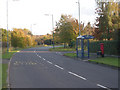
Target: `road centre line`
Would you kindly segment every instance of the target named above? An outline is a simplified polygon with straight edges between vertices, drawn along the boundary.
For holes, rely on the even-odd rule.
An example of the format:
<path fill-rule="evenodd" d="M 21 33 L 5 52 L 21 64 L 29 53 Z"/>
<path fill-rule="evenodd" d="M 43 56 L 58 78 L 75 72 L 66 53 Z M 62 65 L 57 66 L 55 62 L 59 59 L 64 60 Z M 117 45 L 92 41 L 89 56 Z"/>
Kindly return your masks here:
<path fill-rule="evenodd" d="M 87 61 L 89 60 L 82 60 L 86 62 Z"/>
<path fill-rule="evenodd" d="M 112 90 L 102 85 L 98 84 L 96 85 L 102 88 L 104 88 L 108 90 Z"/>
<path fill-rule="evenodd" d="M 44 57 L 43 60 L 45 60 Z"/>
<path fill-rule="evenodd" d="M 53 64 L 52 62 L 48 61 L 47 60 L 48 63 Z"/>
<path fill-rule="evenodd" d="M 72 72 L 68 71 L 68 73 L 75 76 L 84 80 L 88 80 L 87 79 L 83 77 Z M 97 84 L 97 86 L 108 90 L 112 90 L 100 84 Z M 62 70 L 64 70 L 64 68 L 60 67 L 60 66 L 55 64 L 54 66 Z M 48 61 L 44 58 L 42 59 L 45 60 L 50 64 L 54 64 L 52 62 Z M 39 56 L 36 52 L 36 54 L 39 58 L 43 58 L 40 56 Z M 58 54 L 63 55 L 59 52 L 56 52 L 56 54 Z M 87 61 L 89 60 L 85 60 L 83 61 Z M 33 63 L 31 64 L 35 64 L 37 63 Z M 35 52 L 35 51 L 34 50 L 34 52 Z"/>
<path fill-rule="evenodd" d="M 74 73 L 69 71 L 68 72 L 68 73 L 80 78 L 84 80 L 88 80 L 87 79 Z"/>
<path fill-rule="evenodd" d="M 84 80 L 88 80 L 87 79 L 83 77 L 72 72 L 68 71 L 68 73 L 75 76 Z M 108 90 L 112 90 L 100 84 L 97 84 L 97 86 Z M 62 70 L 63 70 L 65 69 L 57 65 L 53 65 L 56 67 Z M 42 59 L 45 60 L 50 64 L 54 64 L 52 62 L 48 61 L 44 58 Z M 41 58 L 43 57 L 39 56 L 36 52 L 36 55 L 40 58 Z M 56 54 L 58 54 L 63 55 L 59 52 L 56 52 Z M 85 60 L 83 61 L 87 61 L 89 60 Z M 33 63 L 31 64 L 35 64 L 37 63 Z M 35 52 L 37 51 L 33 51 Z"/>
<path fill-rule="evenodd" d="M 38 57 L 41 58 L 41 56 Z"/>
<path fill-rule="evenodd" d="M 53 65 L 55 66 L 63 70 L 65 70 L 63 68 L 57 65 Z"/>

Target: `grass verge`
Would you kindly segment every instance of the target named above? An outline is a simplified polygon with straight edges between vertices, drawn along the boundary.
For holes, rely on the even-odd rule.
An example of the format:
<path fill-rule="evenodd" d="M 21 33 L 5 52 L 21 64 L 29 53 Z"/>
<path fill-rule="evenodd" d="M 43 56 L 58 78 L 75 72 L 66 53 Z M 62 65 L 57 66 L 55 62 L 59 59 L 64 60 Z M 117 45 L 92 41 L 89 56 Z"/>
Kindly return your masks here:
<path fill-rule="evenodd" d="M 76 53 L 65 53 L 64 56 L 75 57 L 77 57 Z"/>
<path fill-rule="evenodd" d="M 7 79 L 7 74 L 8 64 L 1 64 L 0 62 L 0 85 L 2 85 L 2 88 L 7 88 L 7 81 L 6 83 Z M 2 75 L 2 76 L 1 77 L 1 75 Z"/>
<path fill-rule="evenodd" d="M 50 47 L 49 51 L 76 51 L 76 49 L 74 48 L 70 48 L 58 47 L 53 48 L 55 49 L 51 48 Z"/>
<path fill-rule="evenodd" d="M 93 60 L 89 60 L 90 62 L 94 62 L 107 65 L 111 66 L 120 67 L 120 65 L 117 63 L 119 63 L 118 58 L 114 57 L 103 57 L 105 58 L 99 57 L 101 58 L 97 58 Z M 77 57 L 76 54 L 77 53 L 66 53 L 63 55 L 74 58 L 75 57 Z"/>
<path fill-rule="evenodd" d="M 15 50 L 3 53 L 2 55 L 2 59 L 10 59 L 14 53 L 18 52 L 23 49 L 18 49 L 16 50 Z"/>
<path fill-rule="evenodd" d="M 111 66 L 120 67 L 120 65 L 117 63 L 119 63 L 118 58 L 112 57 L 103 57 L 105 58 L 100 57 L 102 58 L 97 58 L 94 60 L 89 60 L 89 61 L 98 63 L 103 64 L 105 64 Z"/>
<path fill-rule="evenodd" d="M 15 52 L 7 52 L 3 54 L 2 55 L 2 59 L 10 59 Z"/>
<path fill-rule="evenodd" d="M 73 58 L 78 56 L 75 54 L 77 53 L 65 53 L 64 56 L 73 57 Z M 86 56 L 87 56 L 87 54 L 83 54 Z"/>

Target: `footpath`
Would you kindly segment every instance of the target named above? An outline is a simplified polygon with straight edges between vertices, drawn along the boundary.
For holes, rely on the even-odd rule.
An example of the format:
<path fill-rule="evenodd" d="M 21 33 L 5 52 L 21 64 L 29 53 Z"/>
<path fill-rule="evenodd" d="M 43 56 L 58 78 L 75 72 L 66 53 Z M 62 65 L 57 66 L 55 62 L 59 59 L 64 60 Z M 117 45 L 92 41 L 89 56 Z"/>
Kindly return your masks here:
<path fill-rule="evenodd" d="M 9 63 L 9 59 L 2 59 L 2 61 L 0 63 L 4 64 L 8 64 Z"/>

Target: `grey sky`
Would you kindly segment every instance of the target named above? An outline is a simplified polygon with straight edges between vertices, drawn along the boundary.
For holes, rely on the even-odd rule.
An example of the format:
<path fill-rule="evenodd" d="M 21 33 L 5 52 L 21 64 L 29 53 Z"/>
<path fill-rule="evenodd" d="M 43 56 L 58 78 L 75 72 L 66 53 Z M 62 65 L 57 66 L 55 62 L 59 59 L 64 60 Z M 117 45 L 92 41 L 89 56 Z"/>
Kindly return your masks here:
<path fill-rule="evenodd" d="M 52 27 L 52 20 L 50 16 L 46 16 L 43 14 L 53 14 L 54 16 L 54 25 L 55 27 L 55 22 L 59 20 L 62 13 L 63 14 L 72 15 L 73 17 L 78 19 L 78 4 L 76 2 L 79 0 L 16 0 L 18 1 L 9 0 L 9 13 L 8 11 L 9 16 L 8 21 L 9 19 L 9 29 L 16 28 L 26 28 L 31 29 L 31 24 L 32 26 L 32 32 L 37 35 L 48 34 L 46 33 L 51 33 Z M 95 20 L 95 11 L 96 5 L 95 0 L 80 0 L 80 18 L 81 18 L 80 20 L 85 23 L 90 22 L 93 24 Z M 0 18 L 0 28 L 6 28 L 6 1 L 8 0 L 0 0 L 0 13 L 1 11 Z M 35 24 L 37 25 L 32 25 Z"/>

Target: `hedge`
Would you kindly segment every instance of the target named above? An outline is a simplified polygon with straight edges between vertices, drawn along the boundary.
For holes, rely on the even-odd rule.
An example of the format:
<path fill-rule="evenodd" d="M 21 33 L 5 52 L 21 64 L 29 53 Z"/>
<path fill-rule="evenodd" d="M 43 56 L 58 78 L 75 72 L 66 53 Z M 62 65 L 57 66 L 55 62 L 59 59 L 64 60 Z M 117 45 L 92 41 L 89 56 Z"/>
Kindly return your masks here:
<path fill-rule="evenodd" d="M 100 43 L 104 43 L 104 54 L 114 55 L 118 55 L 118 49 L 119 45 L 118 47 L 118 41 L 116 40 L 117 41 L 113 40 L 111 41 L 100 41 L 90 42 L 89 47 L 90 45 L 90 52 L 92 53 L 96 53 L 98 49 L 99 51 L 100 49 Z"/>

